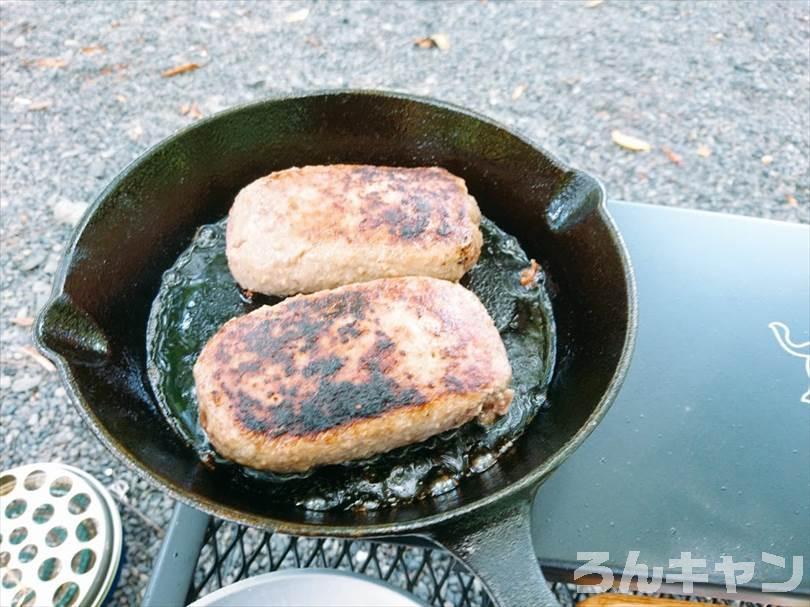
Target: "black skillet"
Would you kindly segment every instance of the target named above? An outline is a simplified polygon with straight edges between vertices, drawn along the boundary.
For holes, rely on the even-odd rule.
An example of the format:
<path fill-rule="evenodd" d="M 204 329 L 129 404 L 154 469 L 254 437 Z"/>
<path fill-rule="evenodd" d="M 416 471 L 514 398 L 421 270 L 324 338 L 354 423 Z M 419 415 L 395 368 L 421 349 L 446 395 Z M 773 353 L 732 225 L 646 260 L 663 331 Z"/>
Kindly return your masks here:
<path fill-rule="evenodd" d="M 530 534 L 529 503 L 539 485 L 594 429 L 617 393 L 629 363 L 636 325 L 635 289 L 630 262 L 616 227 L 604 207 L 604 188 L 591 176 L 565 167 L 543 150 L 487 119 L 448 104 L 389 93 L 346 91 L 264 101 L 227 111 L 200 122 L 162 142 L 126 168 L 98 198 L 71 241 L 57 277 L 52 298 L 35 325 L 38 345 L 57 365 L 73 399 L 100 440 L 128 464 L 179 499 L 222 518 L 299 535 L 338 536 L 420 535 L 446 546 L 476 571 L 500 605 L 553 605 L 534 555 Z M 146 373 L 145 332 L 149 311 L 164 272 L 189 243 L 197 227 L 224 217 L 238 189 L 260 176 L 293 165 L 357 163 L 408 166 L 439 165 L 464 178 L 486 216 L 517 237 L 529 255 L 539 260 L 556 286 L 552 298 L 558 334 L 557 362 L 548 396 L 551 405 L 547 413 L 533 423 L 493 469 L 465 479 L 450 494 L 374 511 L 311 512 L 291 504 L 266 502 L 258 486 L 226 467 L 208 468 L 167 422 L 152 393 Z"/>

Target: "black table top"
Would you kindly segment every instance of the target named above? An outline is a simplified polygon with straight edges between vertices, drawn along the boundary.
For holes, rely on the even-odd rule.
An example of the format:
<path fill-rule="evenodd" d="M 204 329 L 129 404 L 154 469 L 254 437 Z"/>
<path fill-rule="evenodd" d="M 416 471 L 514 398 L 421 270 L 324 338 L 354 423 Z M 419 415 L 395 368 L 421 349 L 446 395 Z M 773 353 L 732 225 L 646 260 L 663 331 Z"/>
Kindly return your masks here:
<path fill-rule="evenodd" d="M 614 202 L 609 206 L 626 240 L 637 274 L 640 313 L 637 346 L 629 375 L 615 404 L 589 439 L 539 490 L 534 506 L 534 546 L 541 561 L 571 570 L 582 562 L 576 552 L 610 552 L 609 567 L 621 572 L 629 551 L 639 550 L 638 562 L 672 571 L 668 561 L 689 550 L 694 558 L 706 558 L 710 583 L 723 585 L 723 574 L 713 570 L 723 554 L 755 563 L 754 579 L 743 586 L 759 591 L 763 582 L 782 582 L 791 578 L 792 556 L 803 556 L 803 575 L 796 592 L 810 594 L 810 404 L 800 400 L 810 385 L 810 357 L 810 342 L 792 355 L 780 346 L 771 323 L 780 322 L 789 328 L 792 343 L 808 342 L 810 326 L 810 230 L 807 226 L 709 213 Z M 786 558 L 786 570 L 763 562 L 763 551 Z"/>

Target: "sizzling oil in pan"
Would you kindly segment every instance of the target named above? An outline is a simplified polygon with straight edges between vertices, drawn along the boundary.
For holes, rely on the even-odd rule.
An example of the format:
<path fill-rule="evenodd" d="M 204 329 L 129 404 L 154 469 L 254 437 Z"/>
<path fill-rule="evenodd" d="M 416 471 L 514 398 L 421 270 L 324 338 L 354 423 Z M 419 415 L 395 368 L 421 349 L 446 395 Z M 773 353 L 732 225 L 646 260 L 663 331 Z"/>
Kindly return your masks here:
<path fill-rule="evenodd" d="M 268 499 L 283 495 L 287 502 L 292 494 L 297 504 L 312 510 L 348 508 L 377 508 L 383 505 L 407 501 L 452 490 L 461 477 L 486 470 L 505 451 L 546 403 L 546 390 L 554 367 L 555 333 L 550 301 L 544 287 L 545 277 L 540 270 L 535 283 L 525 286 L 520 283 L 520 272 L 531 263 L 517 240 L 483 217 L 481 227 L 485 241 L 479 261 L 460 282 L 478 296 L 494 320 L 504 342 L 513 371 L 514 399 L 508 413 L 487 429 L 474 423 L 364 461 L 319 468 L 305 475 L 280 475 L 248 469 L 217 456 L 199 423 L 192 368 L 205 342 L 229 319 L 249 312 L 260 306 L 276 304 L 281 299 L 262 296 L 245 299 L 228 269 L 225 251 L 225 221 L 201 227 L 189 247 L 165 274 L 152 310 L 147 333 L 149 379 L 169 421 L 209 465 L 237 467 L 246 476 L 267 480 Z"/>

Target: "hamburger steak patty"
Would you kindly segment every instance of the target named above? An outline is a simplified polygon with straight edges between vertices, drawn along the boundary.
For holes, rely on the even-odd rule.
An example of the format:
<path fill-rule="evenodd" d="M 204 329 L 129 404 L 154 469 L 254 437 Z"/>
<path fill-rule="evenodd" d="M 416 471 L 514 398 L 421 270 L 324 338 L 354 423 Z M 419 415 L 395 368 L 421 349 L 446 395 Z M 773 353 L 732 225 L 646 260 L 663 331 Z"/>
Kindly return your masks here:
<path fill-rule="evenodd" d="M 478 260 L 482 243 L 479 208 L 474 198 L 469 195 L 464 181 L 439 167 L 402 168 L 361 165 L 326 165 L 295 168 L 275 172 L 248 185 L 237 196 L 228 217 L 226 252 L 231 273 L 244 289 L 271 295 L 310 293 L 352 283 L 387 277 L 422 275 L 456 281 Z"/>
<path fill-rule="evenodd" d="M 316 466 L 356 460 L 422 440 L 477 418 L 485 424 L 505 413 L 512 399 L 511 369 L 502 340 L 485 308 L 474 294 L 458 284 L 427 277 L 407 277 L 376 280 L 290 298 L 274 306 L 266 306 L 227 322 L 205 345 L 193 369 L 201 423 L 215 449 L 225 457 L 251 468 L 283 472 L 304 472 Z"/>

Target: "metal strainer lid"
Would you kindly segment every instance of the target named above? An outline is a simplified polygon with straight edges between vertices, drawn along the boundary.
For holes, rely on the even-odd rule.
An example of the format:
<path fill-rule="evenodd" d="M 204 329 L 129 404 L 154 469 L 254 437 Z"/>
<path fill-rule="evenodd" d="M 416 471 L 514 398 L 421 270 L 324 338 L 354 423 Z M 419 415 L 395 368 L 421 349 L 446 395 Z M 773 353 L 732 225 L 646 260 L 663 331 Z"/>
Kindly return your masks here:
<path fill-rule="evenodd" d="M 72 466 L 50 463 L 41 463 L 22 466 L 0 472 L 0 605 L 18 607 L 49 605 L 57 607 L 95 607 L 101 604 L 111 589 L 121 559 L 122 531 L 118 510 L 106 488 L 90 475 Z"/>

